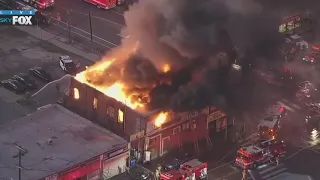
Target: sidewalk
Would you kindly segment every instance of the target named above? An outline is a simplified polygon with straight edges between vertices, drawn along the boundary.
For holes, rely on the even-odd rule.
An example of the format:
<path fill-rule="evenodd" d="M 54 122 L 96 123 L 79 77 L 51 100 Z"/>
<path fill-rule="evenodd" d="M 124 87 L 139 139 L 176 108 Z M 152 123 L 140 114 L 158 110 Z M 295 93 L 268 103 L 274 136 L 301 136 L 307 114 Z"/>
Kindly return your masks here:
<path fill-rule="evenodd" d="M 90 61 L 95 62 L 99 60 L 101 58 L 96 54 L 88 52 L 85 52 L 85 50 L 80 48 L 80 46 L 76 47 L 76 44 L 69 44 L 67 39 L 64 38 L 54 34 L 35 26 L 15 26 L 16 28 L 33 36 L 41 40 L 46 41 L 54 45 L 70 52 L 77 55 L 82 57 Z"/>
<path fill-rule="evenodd" d="M 182 160 L 187 159 L 198 158 L 200 161 L 208 163 L 209 169 L 213 168 L 222 163 L 226 163 L 235 160 L 236 152 L 240 146 L 251 143 L 251 139 L 249 137 L 242 140 L 238 142 L 234 142 L 230 139 L 224 139 L 224 133 L 216 135 L 212 140 L 213 147 L 210 149 L 208 148 L 205 140 L 199 142 L 200 155 L 195 155 L 193 145 L 188 145 L 184 146 L 183 152 L 179 152 L 178 150 L 171 152 L 165 155 L 146 164 L 142 164 L 142 166 L 148 169 L 154 173 L 158 164 L 169 162 L 176 158 Z M 188 153 L 189 157 L 185 157 L 185 153 Z"/>

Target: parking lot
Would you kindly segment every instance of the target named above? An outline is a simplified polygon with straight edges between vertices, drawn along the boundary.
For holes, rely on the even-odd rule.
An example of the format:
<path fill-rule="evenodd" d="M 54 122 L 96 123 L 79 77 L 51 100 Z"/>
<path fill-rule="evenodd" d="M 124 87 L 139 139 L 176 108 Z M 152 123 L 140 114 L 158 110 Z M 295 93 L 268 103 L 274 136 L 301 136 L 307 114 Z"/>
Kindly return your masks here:
<path fill-rule="evenodd" d="M 27 88 L 21 92 L 17 93 L 2 86 L 0 88 L 0 109 L 4 110 L 5 108 L 7 113 L 1 113 L 4 114 L 8 114 L 11 112 L 22 116 L 28 114 L 30 108 L 24 107 L 18 107 L 22 105 L 15 103 L 19 100 L 25 98 L 27 92 L 32 95 L 44 86 L 49 82 L 42 79 L 29 72 L 29 68 L 39 67 L 43 68 L 45 72 L 47 72 L 51 78 L 50 81 L 54 81 L 61 78 L 66 74 L 59 65 L 59 57 L 63 55 L 69 55 L 75 62 L 79 62 L 82 70 L 86 66 L 92 64 L 92 62 L 75 55 L 48 42 L 40 40 L 26 33 L 21 31 L 14 27 L 0 27 L 0 51 L 1 55 L 0 59 L 1 63 L 0 70 L 0 82 L 10 79 L 15 75 L 22 73 L 26 74 L 36 84 L 36 88 L 32 89 Z M 9 108 L 21 108 L 19 109 L 12 109 L 12 112 Z M 50 89 L 55 90 L 51 86 Z M 49 98 L 48 93 L 45 94 Z M 16 116 L 12 116 L 12 118 L 16 118 Z M 46 96 L 42 96 L 43 99 Z"/>

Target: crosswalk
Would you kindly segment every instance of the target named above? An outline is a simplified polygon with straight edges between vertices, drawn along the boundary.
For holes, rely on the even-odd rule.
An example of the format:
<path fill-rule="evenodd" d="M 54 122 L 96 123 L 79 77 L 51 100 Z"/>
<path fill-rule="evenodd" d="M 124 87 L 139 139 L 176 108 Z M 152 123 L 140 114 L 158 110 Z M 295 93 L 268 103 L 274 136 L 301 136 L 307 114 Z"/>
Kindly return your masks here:
<path fill-rule="evenodd" d="M 277 105 L 278 104 L 284 107 L 289 111 L 294 112 L 298 111 L 302 109 L 302 107 L 296 104 L 291 101 L 290 101 L 287 99 L 282 99 L 279 101 L 277 101 Z"/>
<path fill-rule="evenodd" d="M 278 165 L 274 162 L 269 162 L 269 163 L 258 167 L 256 170 L 250 171 L 249 172 L 250 175 L 253 180 L 270 180 L 275 177 L 282 174 L 283 173 L 287 172 L 287 168 L 285 167 L 283 163 L 281 163 Z"/>

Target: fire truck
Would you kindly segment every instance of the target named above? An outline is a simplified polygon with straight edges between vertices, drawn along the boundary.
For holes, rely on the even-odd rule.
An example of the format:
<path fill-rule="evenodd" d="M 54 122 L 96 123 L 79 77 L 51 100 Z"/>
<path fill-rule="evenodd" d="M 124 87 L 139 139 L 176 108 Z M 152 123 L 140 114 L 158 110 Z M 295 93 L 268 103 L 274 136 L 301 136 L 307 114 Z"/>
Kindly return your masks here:
<path fill-rule="evenodd" d="M 207 163 L 204 163 L 200 161 L 197 159 L 192 159 L 180 165 L 180 168 L 185 171 L 189 171 L 195 174 L 195 178 L 198 179 L 206 179 L 207 177 L 207 167 L 208 167 Z"/>
<path fill-rule="evenodd" d="M 286 110 L 283 106 L 279 105 L 275 105 L 268 109 L 267 109 L 266 113 L 260 121 L 258 125 L 258 131 L 261 139 L 275 139 L 280 129 L 280 123 L 281 119 L 285 116 L 286 112 Z"/>
<path fill-rule="evenodd" d="M 195 174 L 189 171 L 184 171 L 180 169 L 178 170 L 173 170 L 161 173 L 160 176 L 160 180 L 195 180 Z"/>
<path fill-rule="evenodd" d="M 256 145 L 251 145 L 246 147 L 242 147 L 237 151 L 236 164 L 237 165 L 245 169 L 254 169 L 261 165 L 265 164 L 266 162 L 271 161 L 271 162 L 275 161 L 276 157 L 282 157 L 286 154 L 285 146 L 283 142 L 284 141 L 269 140 L 265 140 L 267 141 L 262 141 L 255 144 Z"/>
<path fill-rule="evenodd" d="M 84 0 L 85 2 L 95 5 L 97 8 L 102 9 L 110 9 L 120 5 L 123 4 L 124 0 Z"/>
<path fill-rule="evenodd" d="M 0 4 L 6 7 L 7 8 L 16 9 L 20 10 L 31 9 L 30 5 L 31 6 L 34 8 L 38 9 L 43 10 L 47 8 L 52 7 L 54 4 L 54 0 L 0 0 Z"/>

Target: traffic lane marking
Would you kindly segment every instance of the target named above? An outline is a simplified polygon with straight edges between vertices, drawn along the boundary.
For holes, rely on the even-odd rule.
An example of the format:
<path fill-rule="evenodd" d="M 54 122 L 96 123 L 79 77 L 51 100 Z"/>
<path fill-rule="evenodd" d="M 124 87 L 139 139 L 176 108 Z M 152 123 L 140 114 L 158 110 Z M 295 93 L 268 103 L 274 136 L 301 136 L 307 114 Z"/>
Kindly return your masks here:
<path fill-rule="evenodd" d="M 93 40 L 97 42 L 97 43 L 106 47 L 109 48 L 117 47 L 118 45 L 112 42 L 98 36 L 93 33 Z M 88 32 L 84 30 L 71 25 L 71 32 L 79 36 L 90 40 L 90 32 Z M 52 18 L 52 20 L 51 24 L 55 26 L 59 27 L 68 32 L 65 33 L 68 33 L 69 29 L 68 24 L 64 22 L 60 21 L 60 22 L 58 21 L 54 18 Z M 111 37 L 114 38 L 118 36 L 115 34 L 113 34 L 115 35 Z"/>

